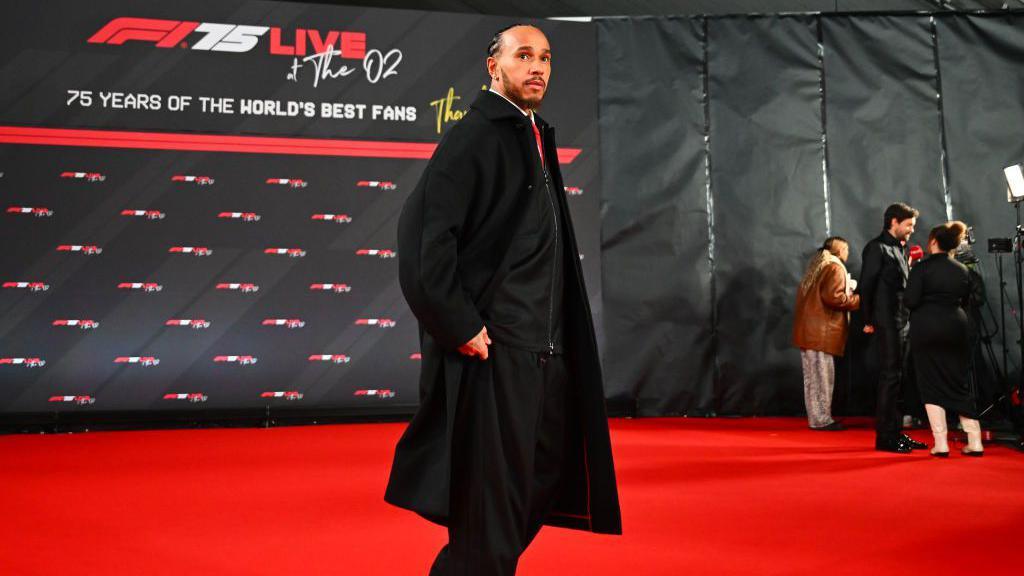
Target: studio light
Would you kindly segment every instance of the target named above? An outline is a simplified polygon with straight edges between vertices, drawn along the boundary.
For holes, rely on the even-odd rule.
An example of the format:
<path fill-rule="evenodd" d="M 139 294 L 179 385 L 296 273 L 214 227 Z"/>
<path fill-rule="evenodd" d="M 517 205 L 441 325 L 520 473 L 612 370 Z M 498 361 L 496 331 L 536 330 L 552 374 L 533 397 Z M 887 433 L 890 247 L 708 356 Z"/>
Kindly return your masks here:
<path fill-rule="evenodd" d="M 1020 164 L 1016 164 L 1005 168 L 1004 171 L 1008 186 L 1007 193 L 1007 201 L 1011 203 L 1018 202 L 1024 200 L 1024 165 Z"/>

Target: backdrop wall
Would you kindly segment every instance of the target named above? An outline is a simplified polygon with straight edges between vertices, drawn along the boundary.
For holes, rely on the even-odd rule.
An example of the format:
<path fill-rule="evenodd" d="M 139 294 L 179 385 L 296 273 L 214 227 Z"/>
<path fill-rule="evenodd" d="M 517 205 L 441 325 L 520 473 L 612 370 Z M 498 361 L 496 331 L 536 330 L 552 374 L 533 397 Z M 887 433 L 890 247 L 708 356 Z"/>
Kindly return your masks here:
<path fill-rule="evenodd" d="M 340 410 L 348 414 L 407 415 L 416 404 L 416 331 L 395 283 L 394 228 L 400 206 L 444 130 L 459 118 L 482 83 L 482 46 L 508 19 L 252 1 L 165 5 L 111 0 L 89 8 L 66 0 L 45 4 L 15 1 L 0 38 L 0 191 L 3 201 L 0 268 L 0 414 L 210 413 L 219 409 Z M 950 215 L 975 225 L 979 239 L 1012 234 L 1015 217 L 1005 201 L 1001 168 L 1024 158 L 1024 78 L 1016 71 L 1024 53 L 1020 15 L 814 15 L 607 19 L 588 24 L 543 21 L 557 51 L 554 83 L 543 113 L 557 126 L 590 295 L 604 346 L 607 392 L 613 412 L 642 414 L 800 414 L 802 394 L 798 353 L 789 346 L 794 289 L 811 251 L 831 232 L 852 242 L 851 270 L 859 273 L 859 250 L 881 227 L 881 211 L 893 200 L 906 200 L 923 211 L 916 240 Z M 839 406 L 867 411 L 872 394 L 870 339 L 854 333 L 847 359 L 839 365 Z M 990 299 L 999 302 L 994 260 L 979 246 Z M 1011 324 L 1011 371 L 1020 365 Z M 331 45 L 342 54 L 317 59 Z"/>
<path fill-rule="evenodd" d="M 500 18 L 253 1 L 168 3 L 113 0 L 92 4 L 63 0 L 43 3 L 26 1 L 7 4 L 0 43 L 0 235 L 0 414 L 208 412 L 225 409 L 316 409 L 361 414 L 410 414 L 417 404 L 418 332 L 398 287 L 394 248 L 398 213 L 441 135 L 460 118 L 487 80 L 483 54 L 493 32 L 511 22 Z M 543 113 L 557 127 L 563 167 L 594 308 L 600 310 L 595 35 L 592 25 L 543 22 L 558 49 L 559 63 Z"/>
<path fill-rule="evenodd" d="M 603 243 L 608 395 L 617 410 L 644 415 L 687 414 L 800 414 L 803 408 L 799 354 L 789 345 L 795 288 L 811 253 L 829 233 L 851 240 L 850 271 L 858 275 L 863 244 L 881 231 L 884 206 L 904 200 L 922 211 L 913 243 L 924 243 L 930 228 L 952 216 L 976 227 L 981 270 L 998 315 L 998 287 L 994 257 L 985 253 L 984 239 L 1013 234 L 1015 217 L 1006 200 L 1002 167 L 1024 160 L 1024 77 L 1018 72 L 1024 49 L 1021 15 L 947 15 L 811 15 L 696 18 L 612 19 L 598 21 L 599 81 L 603 186 Z M 871 339 L 855 334 L 839 371 L 841 406 L 864 412 L 873 394 Z M 1017 329 L 1009 326 L 1010 371 L 1018 370 Z"/>

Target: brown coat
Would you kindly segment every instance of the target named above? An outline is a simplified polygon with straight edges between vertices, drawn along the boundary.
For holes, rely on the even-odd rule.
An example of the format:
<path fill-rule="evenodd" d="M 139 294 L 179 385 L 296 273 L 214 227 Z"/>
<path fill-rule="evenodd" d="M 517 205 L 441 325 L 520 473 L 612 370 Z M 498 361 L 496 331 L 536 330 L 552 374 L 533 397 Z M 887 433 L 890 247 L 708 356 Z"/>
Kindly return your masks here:
<path fill-rule="evenodd" d="M 847 294 L 846 283 L 847 278 L 845 268 L 838 259 L 831 259 L 817 275 L 810 288 L 804 292 L 798 289 L 793 330 L 793 344 L 800 349 L 816 350 L 835 356 L 843 356 L 848 332 L 848 311 L 858 309 L 860 302 L 859 294 Z"/>

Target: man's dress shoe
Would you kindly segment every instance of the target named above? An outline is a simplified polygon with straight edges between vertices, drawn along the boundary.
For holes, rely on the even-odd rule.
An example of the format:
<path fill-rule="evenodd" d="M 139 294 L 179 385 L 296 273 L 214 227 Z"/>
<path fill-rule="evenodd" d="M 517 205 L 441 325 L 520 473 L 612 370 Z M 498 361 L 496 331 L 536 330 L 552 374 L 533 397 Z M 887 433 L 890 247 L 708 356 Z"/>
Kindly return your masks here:
<path fill-rule="evenodd" d="M 912 452 L 911 445 L 898 436 L 893 438 L 882 438 L 876 439 L 875 449 L 879 451 L 884 451 L 903 454 Z"/>
<path fill-rule="evenodd" d="M 903 441 L 909 445 L 913 449 L 924 449 L 928 448 L 927 444 L 923 442 L 917 441 L 905 434 L 904 433 L 901 437 Z"/>

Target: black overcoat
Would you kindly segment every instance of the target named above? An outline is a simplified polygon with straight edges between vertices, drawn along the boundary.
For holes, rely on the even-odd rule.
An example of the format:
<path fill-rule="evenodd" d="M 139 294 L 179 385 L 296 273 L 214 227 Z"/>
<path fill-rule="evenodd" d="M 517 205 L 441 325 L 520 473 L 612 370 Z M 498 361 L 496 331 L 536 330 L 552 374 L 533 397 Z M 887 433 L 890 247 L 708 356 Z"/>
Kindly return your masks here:
<path fill-rule="evenodd" d="M 899 314 L 905 314 L 898 299 L 906 286 L 909 274 L 909 265 L 902 246 L 888 231 L 883 231 L 880 235 L 866 244 L 862 254 L 862 268 L 858 291 L 861 296 L 861 312 L 865 323 L 885 328 L 894 329 Z"/>
<path fill-rule="evenodd" d="M 387 502 L 416 512 L 437 523 L 447 524 L 453 444 L 463 441 L 453 433 L 465 366 L 479 360 L 461 355 L 456 349 L 474 337 L 484 325 L 481 314 L 507 271 L 505 254 L 527 207 L 536 181 L 535 140 L 529 119 L 501 97 L 485 90 L 476 99 L 468 113 L 445 135 L 404 206 L 398 225 L 399 274 L 402 291 L 420 324 L 421 348 L 420 407 L 398 444 L 385 497 Z M 621 533 L 621 519 L 605 409 L 602 378 L 591 314 L 559 166 L 553 128 L 534 116 L 543 137 L 545 157 L 561 209 L 566 268 L 564 313 L 565 353 L 570 368 L 571 442 L 566 458 L 562 494 L 545 523 L 603 533 Z"/>

